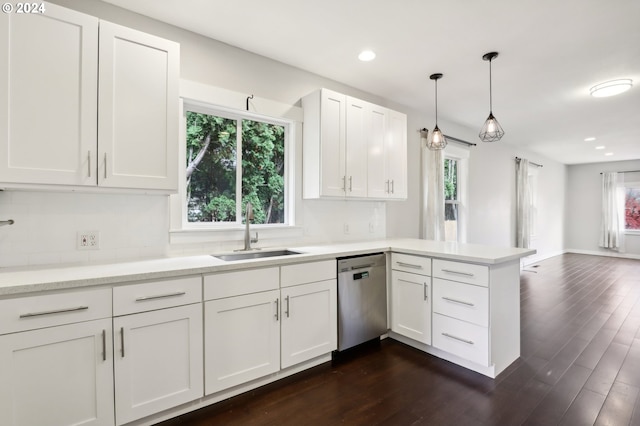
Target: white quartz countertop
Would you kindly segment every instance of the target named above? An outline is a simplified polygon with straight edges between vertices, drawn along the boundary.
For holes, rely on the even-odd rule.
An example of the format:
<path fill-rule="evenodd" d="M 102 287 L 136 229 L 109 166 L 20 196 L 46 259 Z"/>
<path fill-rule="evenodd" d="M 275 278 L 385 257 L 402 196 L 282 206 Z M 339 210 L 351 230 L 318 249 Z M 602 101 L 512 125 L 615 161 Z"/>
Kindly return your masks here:
<path fill-rule="evenodd" d="M 340 257 L 390 251 L 489 265 L 513 261 L 535 253 L 535 250 L 443 242 L 415 239 L 388 239 L 353 243 L 344 243 L 288 248 L 301 253 L 295 255 L 233 261 L 224 261 L 209 255 L 174 257 L 118 263 L 59 266 L 10 268 L 0 269 L 0 297 L 35 292 L 102 285 L 111 285 L 135 281 L 169 278 L 193 274 L 202 274 L 330 259 Z M 265 252 L 272 248 L 264 248 Z"/>

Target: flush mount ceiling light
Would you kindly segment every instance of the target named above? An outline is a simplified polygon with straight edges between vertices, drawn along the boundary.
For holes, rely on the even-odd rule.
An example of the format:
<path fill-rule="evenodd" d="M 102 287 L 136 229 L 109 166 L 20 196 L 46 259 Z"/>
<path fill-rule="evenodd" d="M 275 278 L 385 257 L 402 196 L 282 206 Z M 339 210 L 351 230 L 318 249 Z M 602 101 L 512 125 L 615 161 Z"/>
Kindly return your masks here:
<path fill-rule="evenodd" d="M 632 79 L 619 79 L 617 80 L 613 80 L 596 85 L 590 88 L 590 92 L 591 96 L 596 97 L 607 97 L 617 95 L 627 91 L 632 87 Z"/>
<path fill-rule="evenodd" d="M 492 87 L 491 64 L 492 60 L 498 56 L 498 52 L 490 52 L 483 55 L 482 59 L 489 62 L 489 78 L 490 100 L 490 113 L 479 134 L 480 139 L 484 142 L 492 142 L 499 141 L 505 133 L 497 120 L 493 115 L 492 110 Z"/>
<path fill-rule="evenodd" d="M 431 150 L 441 150 L 445 148 L 447 144 L 447 141 L 444 135 L 438 127 L 437 122 L 437 108 L 438 104 L 437 99 L 437 80 L 443 77 L 443 74 L 439 73 L 434 74 L 430 75 L 430 79 L 435 81 L 435 113 L 436 121 L 435 126 L 433 130 L 427 139 L 427 148 Z"/>
<path fill-rule="evenodd" d="M 373 60 L 376 56 L 375 52 L 374 52 L 370 50 L 364 50 L 358 55 L 358 59 L 361 61 L 365 61 L 364 62 Z"/>
<path fill-rule="evenodd" d="M 594 137 L 588 137 L 583 140 L 586 142 L 594 141 L 597 139 Z"/>

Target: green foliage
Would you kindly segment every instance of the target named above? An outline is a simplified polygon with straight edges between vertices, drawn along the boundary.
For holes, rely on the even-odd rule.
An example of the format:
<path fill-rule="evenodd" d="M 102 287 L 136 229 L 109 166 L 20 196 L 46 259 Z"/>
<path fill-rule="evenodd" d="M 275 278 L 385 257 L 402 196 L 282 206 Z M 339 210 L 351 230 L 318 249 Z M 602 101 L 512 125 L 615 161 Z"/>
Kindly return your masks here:
<path fill-rule="evenodd" d="M 187 166 L 204 147 L 208 135 L 211 141 L 202 160 L 191 176 L 188 189 L 188 221 L 193 222 L 215 222 L 236 221 L 236 210 L 237 121 L 201 113 L 187 112 Z M 284 126 L 248 120 L 241 120 L 242 148 L 241 154 L 242 174 L 241 190 L 243 215 L 247 201 L 252 202 L 254 214 L 254 223 L 284 223 L 284 146 L 285 130 Z"/>
<path fill-rule="evenodd" d="M 445 159 L 444 166 L 444 178 L 445 200 L 457 200 L 457 161 L 452 159 Z"/>

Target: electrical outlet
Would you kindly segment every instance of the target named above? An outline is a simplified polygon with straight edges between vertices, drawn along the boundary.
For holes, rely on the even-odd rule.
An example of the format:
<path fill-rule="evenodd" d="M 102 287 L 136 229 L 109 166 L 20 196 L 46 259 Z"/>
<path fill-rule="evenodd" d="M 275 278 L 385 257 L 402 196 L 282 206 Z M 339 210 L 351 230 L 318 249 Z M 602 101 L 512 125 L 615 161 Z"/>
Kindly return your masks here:
<path fill-rule="evenodd" d="M 343 228 L 344 234 L 349 234 L 349 225 L 348 223 L 344 223 Z"/>
<path fill-rule="evenodd" d="M 375 233 L 375 227 L 373 223 L 369 223 L 369 233 Z"/>
<path fill-rule="evenodd" d="M 100 246 L 99 245 L 99 231 L 83 231 L 77 233 L 77 250 L 98 250 Z"/>

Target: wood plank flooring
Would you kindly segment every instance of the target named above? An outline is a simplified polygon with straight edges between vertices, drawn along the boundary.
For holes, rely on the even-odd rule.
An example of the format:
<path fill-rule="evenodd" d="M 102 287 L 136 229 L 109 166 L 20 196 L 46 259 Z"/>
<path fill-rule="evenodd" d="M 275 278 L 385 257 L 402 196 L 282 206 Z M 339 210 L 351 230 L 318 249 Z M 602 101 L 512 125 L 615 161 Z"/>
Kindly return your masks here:
<path fill-rule="evenodd" d="M 496 379 L 492 380 L 389 339 L 348 352 L 334 361 L 217 404 L 163 423 L 163 426 L 190 425 L 198 426 L 213 425 L 458 425 L 640 425 L 640 261 L 573 254 L 567 254 L 543 261 L 534 267 L 528 267 L 521 275 L 521 357 Z"/>

